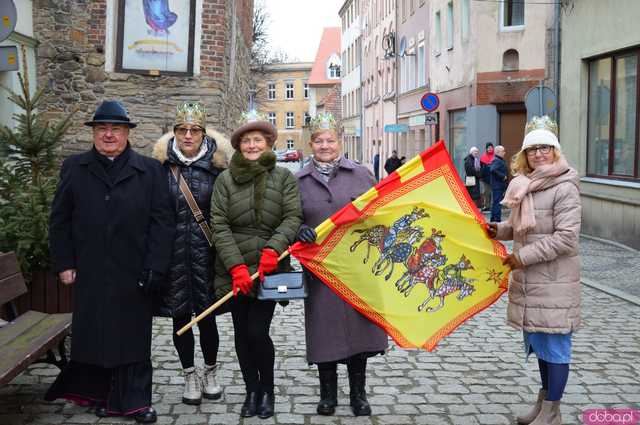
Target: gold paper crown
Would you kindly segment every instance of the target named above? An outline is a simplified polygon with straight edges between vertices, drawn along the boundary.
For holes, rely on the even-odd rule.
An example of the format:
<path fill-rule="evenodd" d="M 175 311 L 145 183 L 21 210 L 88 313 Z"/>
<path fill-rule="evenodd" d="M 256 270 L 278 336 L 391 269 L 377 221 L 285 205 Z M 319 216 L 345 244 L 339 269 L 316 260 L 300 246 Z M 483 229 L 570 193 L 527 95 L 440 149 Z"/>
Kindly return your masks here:
<path fill-rule="evenodd" d="M 243 125 L 252 122 L 261 121 L 265 121 L 270 122 L 266 114 L 259 112 L 255 109 L 250 110 L 242 113 L 239 120 L 239 125 Z"/>
<path fill-rule="evenodd" d="M 335 119 L 331 113 L 320 113 L 315 116 L 310 122 L 310 129 L 312 133 L 321 130 L 332 130 L 337 131 L 337 123 Z"/>
<path fill-rule="evenodd" d="M 544 115 L 545 116 L 535 116 L 526 124 L 525 129 L 525 135 L 529 133 L 534 130 L 541 129 L 548 130 L 558 137 L 558 128 L 557 123 L 548 116 Z"/>
<path fill-rule="evenodd" d="M 195 102 L 185 102 L 177 107 L 176 121 L 175 125 L 186 124 L 192 124 L 197 125 L 203 128 L 207 127 L 206 126 L 206 110 L 204 106 L 199 103 Z"/>

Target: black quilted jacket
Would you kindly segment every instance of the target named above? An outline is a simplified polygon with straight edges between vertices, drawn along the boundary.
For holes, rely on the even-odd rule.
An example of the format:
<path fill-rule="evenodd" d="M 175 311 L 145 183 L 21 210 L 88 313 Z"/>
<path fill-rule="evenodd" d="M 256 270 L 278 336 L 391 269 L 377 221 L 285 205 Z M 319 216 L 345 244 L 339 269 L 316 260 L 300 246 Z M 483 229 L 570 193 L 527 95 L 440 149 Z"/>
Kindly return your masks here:
<path fill-rule="evenodd" d="M 196 222 L 192 212 L 175 179 L 171 173 L 170 164 L 177 164 L 207 222 L 210 218 L 211 198 L 215 181 L 222 168 L 214 156 L 216 141 L 207 137 L 204 142 L 208 144 L 209 150 L 206 155 L 188 166 L 182 164 L 172 150 L 173 138 L 166 144 L 166 157 L 163 162 L 169 184 L 171 200 L 176 216 L 176 232 L 171 265 L 161 297 L 160 302 L 156 303 L 155 310 L 156 315 L 180 318 L 187 317 L 201 312 L 214 302 L 213 282 L 212 278 L 215 254 L 200 227 Z"/>

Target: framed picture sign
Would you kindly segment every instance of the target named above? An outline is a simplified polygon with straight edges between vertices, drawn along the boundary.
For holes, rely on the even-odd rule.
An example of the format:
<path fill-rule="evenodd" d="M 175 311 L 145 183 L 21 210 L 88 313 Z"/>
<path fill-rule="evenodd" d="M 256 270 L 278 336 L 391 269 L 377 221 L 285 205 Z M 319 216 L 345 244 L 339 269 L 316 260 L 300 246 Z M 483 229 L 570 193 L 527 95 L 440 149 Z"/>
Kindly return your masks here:
<path fill-rule="evenodd" d="M 195 0 L 118 0 L 118 16 L 116 72 L 137 73 L 149 75 L 193 75 L 193 55 L 195 24 Z"/>

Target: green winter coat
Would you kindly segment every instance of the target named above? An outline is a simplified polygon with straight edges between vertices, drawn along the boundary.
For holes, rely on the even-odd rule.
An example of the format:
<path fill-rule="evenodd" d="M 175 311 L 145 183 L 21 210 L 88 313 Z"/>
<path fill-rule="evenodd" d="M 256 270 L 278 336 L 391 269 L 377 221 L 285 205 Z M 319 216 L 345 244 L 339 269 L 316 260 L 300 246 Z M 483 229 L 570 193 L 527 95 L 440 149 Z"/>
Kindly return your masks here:
<path fill-rule="evenodd" d="M 211 219 L 214 242 L 217 254 L 216 258 L 214 287 L 218 299 L 232 290 L 229 270 L 239 264 L 246 264 L 251 274 L 257 271 L 261 250 L 266 246 L 280 253 L 284 252 L 294 241 L 298 229 L 302 221 L 301 206 L 297 181 L 289 170 L 275 165 L 275 155 L 271 152 L 265 153 L 256 161 L 248 161 L 237 151 L 233 156 L 229 168 L 221 173 L 216 180 L 212 197 Z M 290 269 L 288 257 L 280 261 L 278 271 L 286 271 Z M 257 285 L 254 286 L 249 296 L 255 297 Z"/>

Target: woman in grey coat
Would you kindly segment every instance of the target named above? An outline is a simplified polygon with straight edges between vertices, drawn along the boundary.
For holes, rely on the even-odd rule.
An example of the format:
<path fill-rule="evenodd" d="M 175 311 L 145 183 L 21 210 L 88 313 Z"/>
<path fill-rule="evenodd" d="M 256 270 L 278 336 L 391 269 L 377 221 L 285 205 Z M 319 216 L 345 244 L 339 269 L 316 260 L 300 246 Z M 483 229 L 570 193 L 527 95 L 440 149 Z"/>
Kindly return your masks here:
<path fill-rule="evenodd" d="M 346 363 L 349 376 L 351 408 L 356 416 L 368 416 L 372 412 L 366 397 L 365 386 L 366 365 L 368 357 L 384 352 L 388 346 L 387 337 L 384 331 L 368 320 L 307 270 L 304 275 L 310 296 L 305 300 L 305 318 L 307 361 L 318 365 L 321 397 L 316 410 L 320 415 L 333 415 L 337 402 L 337 363 Z M 304 223 L 297 234 L 300 241 L 310 243 L 316 240 L 315 227 L 375 184 L 375 179 L 369 170 L 347 159 L 341 154 L 342 144 L 338 137 L 335 122 L 332 115 L 319 115 L 312 123 L 312 132 L 310 144 L 314 158 L 297 175 L 301 196 Z"/>

